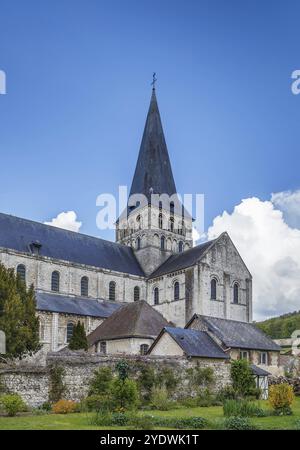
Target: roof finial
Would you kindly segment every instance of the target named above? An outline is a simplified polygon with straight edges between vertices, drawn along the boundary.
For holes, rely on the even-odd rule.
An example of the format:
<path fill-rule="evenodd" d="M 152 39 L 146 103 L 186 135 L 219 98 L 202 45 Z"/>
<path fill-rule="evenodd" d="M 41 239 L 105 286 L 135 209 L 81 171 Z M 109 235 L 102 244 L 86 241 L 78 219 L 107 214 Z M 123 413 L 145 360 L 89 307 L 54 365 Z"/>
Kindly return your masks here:
<path fill-rule="evenodd" d="M 155 84 L 157 80 L 155 71 L 153 74 L 153 80 L 151 84 L 153 86 L 153 90 L 155 90 Z"/>

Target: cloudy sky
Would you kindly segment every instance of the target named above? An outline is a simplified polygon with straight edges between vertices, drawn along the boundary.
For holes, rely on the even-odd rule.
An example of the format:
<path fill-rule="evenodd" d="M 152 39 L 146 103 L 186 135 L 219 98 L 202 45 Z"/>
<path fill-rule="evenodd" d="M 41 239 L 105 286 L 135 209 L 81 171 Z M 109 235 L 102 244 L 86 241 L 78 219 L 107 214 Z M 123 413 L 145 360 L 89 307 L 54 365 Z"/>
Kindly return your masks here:
<path fill-rule="evenodd" d="M 300 151 L 300 96 L 291 94 L 292 72 L 300 68 L 298 32 L 299 28 L 300 6 L 299 1 L 217 0 L 155 0 L 148 2 L 137 0 L 0 0 L 0 70 L 6 71 L 7 95 L 0 95 L 0 152 L 1 156 L 0 211 L 109 239 L 115 238 L 112 230 L 98 230 L 96 226 L 96 197 L 102 193 L 117 194 L 119 185 L 130 186 L 150 97 L 152 72 L 157 71 L 157 95 L 177 187 L 180 193 L 205 193 L 205 236 L 211 238 L 226 229 L 232 237 L 254 277 L 254 311 L 257 319 L 300 308 L 300 230 Z"/>

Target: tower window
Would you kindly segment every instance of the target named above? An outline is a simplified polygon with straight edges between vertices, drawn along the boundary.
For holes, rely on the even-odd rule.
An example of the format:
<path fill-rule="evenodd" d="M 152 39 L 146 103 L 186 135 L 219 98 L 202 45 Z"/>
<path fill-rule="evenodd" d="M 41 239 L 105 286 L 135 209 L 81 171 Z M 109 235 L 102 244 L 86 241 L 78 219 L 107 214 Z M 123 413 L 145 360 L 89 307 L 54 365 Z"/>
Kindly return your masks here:
<path fill-rule="evenodd" d="M 88 296 L 89 285 L 89 281 L 88 277 L 84 276 L 81 279 L 81 296 Z"/>
<path fill-rule="evenodd" d="M 170 231 L 173 232 L 174 232 L 174 218 L 171 217 L 170 220 Z"/>
<path fill-rule="evenodd" d="M 60 275 L 58 271 L 54 271 L 52 272 L 51 283 L 51 290 L 55 292 L 59 292 L 60 286 Z"/>
<path fill-rule="evenodd" d="M 134 301 L 139 301 L 140 299 L 140 288 L 137 286 L 135 286 L 134 291 Z"/>
<path fill-rule="evenodd" d="M 139 214 L 136 219 L 138 229 L 142 228 L 141 227 L 141 218 Z"/>
<path fill-rule="evenodd" d="M 163 235 L 161 238 L 161 250 L 165 250 L 165 238 Z"/>
<path fill-rule="evenodd" d="M 174 202 L 170 202 L 170 214 L 174 214 Z"/>
<path fill-rule="evenodd" d="M 234 283 L 233 290 L 233 303 L 238 304 L 239 302 L 239 287 L 238 283 Z"/>
<path fill-rule="evenodd" d="M 163 218 L 162 214 L 159 214 L 158 221 L 159 228 L 162 229 L 163 227 Z"/>
<path fill-rule="evenodd" d="M 21 281 L 26 282 L 26 269 L 25 265 L 21 264 L 19 264 L 16 269 L 17 275 Z"/>
<path fill-rule="evenodd" d="M 216 300 L 217 298 L 217 282 L 215 278 L 214 277 L 211 281 L 211 300 Z"/>
<path fill-rule="evenodd" d="M 141 241 L 140 237 L 138 237 L 136 243 L 136 247 L 138 251 L 141 247 Z"/>
<path fill-rule="evenodd" d="M 159 303 L 159 288 L 157 287 L 155 287 L 154 292 L 154 305 L 158 305 Z"/>
<path fill-rule="evenodd" d="M 183 250 L 183 243 L 184 242 L 180 241 L 178 247 L 179 252 L 182 252 Z"/>
<path fill-rule="evenodd" d="M 67 343 L 69 343 L 73 335 L 74 327 L 74 326 L 73 322 L 69 322 L 67 325 L 67 334 L 66 339 L 67 337 Z"/>
<path fill-rule="evenodd" d="M 179 300 L 180 296 L 179 282 L 176 281 L 174 284 L 174 300 Z"/>
<path fill-rule="evenodd" d="M 116 297 L 116 283 L 113 281 L 112 280 L 109 284 L 109 300 L 111 301 L 115 301 Z"/>
<path fill-rule="evenodd" d="M 148 351 L 149 347 L 150 346 L 146 344 L 142 344 L 141 346 L 140 344 L 140 354 L 142 355 L 146 355 Z"/>

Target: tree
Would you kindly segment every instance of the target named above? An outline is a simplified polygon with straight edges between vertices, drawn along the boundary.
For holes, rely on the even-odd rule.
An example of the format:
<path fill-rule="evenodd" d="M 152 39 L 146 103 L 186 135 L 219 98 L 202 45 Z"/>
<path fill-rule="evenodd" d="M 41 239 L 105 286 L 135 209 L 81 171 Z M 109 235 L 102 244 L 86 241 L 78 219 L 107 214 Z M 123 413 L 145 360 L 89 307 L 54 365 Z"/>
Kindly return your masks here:
<path fill-rule="evenodd" d="M 255 382 L 251 368 L 249 362 L 245 359 L 241 359 L 239 360 L 235 360 L 231 362 L 231 373 L 232 385 L 235 392 L 239 395 L 243 397 L 251 394 L 255 391 L 256 387 Z"/>
<path fill-rule="evenodd" d="M 88 349 L 88 344 L 84 326 L 80 321 L 78 321 L 73 330 L 73 334 L 70 340 L 69 344 L 69 348 L 72 350 L 77 350 L 84 349 L 86 352 Z"/>
<path fill-rule="evenodd" d="M 25 284 L 15 273 L 13 269 L 7 269 L 0 263 L 0 329 L 6 334 L 6 356 L 10 358 L 16 357 L 21 358 L 27 355 L 31 355 L 40 349 L 38 328 L 39 328 L 38 318 L 36 316 L 36 304 L 33 287 L 27 289 Z"/>

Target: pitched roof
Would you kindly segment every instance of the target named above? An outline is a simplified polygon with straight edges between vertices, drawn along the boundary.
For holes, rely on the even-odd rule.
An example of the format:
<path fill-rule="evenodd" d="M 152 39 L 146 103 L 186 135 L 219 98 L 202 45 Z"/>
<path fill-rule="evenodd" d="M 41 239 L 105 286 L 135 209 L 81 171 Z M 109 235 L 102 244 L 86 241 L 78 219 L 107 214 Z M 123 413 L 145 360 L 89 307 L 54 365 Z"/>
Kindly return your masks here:
<path fill-rule="evenodd" d="M 170 161 L 159 112 L 155 91 L 153 90 L 143 135 L 136 167 L 130 191 L 130 195 L 137 194 L 144 194 L 150 203 L 151 197 L 151 189 L 154 194 L 167 194 L 170 196 L 176 193 L 176 188 L 174 180 Z"/>
<path fill-rule="evenodd" d="M 41 245 L 39 255 L 52 258 L 95 267 L 141 276 L 145 276 L 130 247 L 101 239 L 47 225 L 32 221 L 0 213 L 0 247 L 14 250 L 25 253 L 31 254 L 30 246 L 33 242 L 37 242 Z"/>
<path fill-rule="evenodd" d="M 253 374 L 259 376 L 266 376 L 271 375 L 270 372 L 268 372 L 265 370 L 252 364 L 251 367 L 250 365 Z"/>
<path fill-rule="evenodd" d="M 279 346 L 252 323 L 242 322 L 233 320 L 216 318 L 207 316 L 195 315 L 194 318 L 199 317 L 207 327 L 207 329 L 219 339 L 229 348 L 238 348 L 275 351 L 280 351 L 280 346 Z M 186 325 L 187 328 L 193 319 Z"/>
<path fill-rule="evenodd" d="M 194 357 L 218 358 L 225 359 L 229 359 L 229 357 L 215 342 L 206 332 L 190 329 L 175 328 L 169 327 L 165 327 L 165 331 L 171 336 L 182 349 L 187 356 Z"/>
<path fill-rule="evenodd" d="M 212 240 L 201 244 L 183 252 L 172 255 L 160 266 L 150 275 L 150 278 L 155 278 L 165 274 L 177 271 L 195 265 L 199 259 L 203 256 L 206 251 L 216 240 Z"/>
<path fill-rule="evenodd" d="M 81 297 L 73 297 L 65 295 L 56 294 L 41 292 L 36 292 L 37 310 L 41 311 L 62 313 L 103 318 L 107 318 L 123 305 L 121 303 L 105 301 L 98 299 L 93 299 Z"/>
<path fill-rule="evenodd" d="M 88 337 L 89 346 L 100 340 L 107 340 L 131 337 L 155 338 L 164 327 L 169 324 L 165 318 L 156 310 L 150 306 L 146 301 L 135 301 L 127 304 L 115 312 L 106 320 L 95 329 Z"/>

